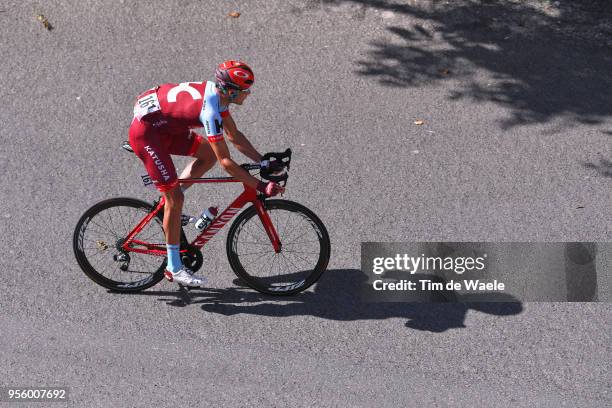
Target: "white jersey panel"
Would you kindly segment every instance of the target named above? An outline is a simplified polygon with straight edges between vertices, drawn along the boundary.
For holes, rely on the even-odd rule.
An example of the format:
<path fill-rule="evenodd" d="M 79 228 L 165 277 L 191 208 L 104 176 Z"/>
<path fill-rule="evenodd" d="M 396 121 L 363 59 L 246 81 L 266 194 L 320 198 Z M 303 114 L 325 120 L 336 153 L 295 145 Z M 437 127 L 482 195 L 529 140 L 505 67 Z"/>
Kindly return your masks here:
<path fill-rule="evenodd" d="M 219 96 L 215 90 L 215 83 L 209 80 L 206 85 L 203 104 L 200 116 L 200 120 L 205 130 L 207 138 L 211 142 L 222 140 L 223 136 L 223 126 L 222 113 L 224 117 L 229 114 L 227 106 L 221 105 Z"/>

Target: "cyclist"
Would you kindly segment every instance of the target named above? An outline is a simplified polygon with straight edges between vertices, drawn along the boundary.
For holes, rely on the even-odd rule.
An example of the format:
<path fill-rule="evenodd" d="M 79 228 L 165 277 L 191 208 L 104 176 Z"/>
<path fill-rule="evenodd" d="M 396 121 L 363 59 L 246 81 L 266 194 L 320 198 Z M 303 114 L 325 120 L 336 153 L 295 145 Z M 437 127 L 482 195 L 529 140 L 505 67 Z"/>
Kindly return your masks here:
<path fill-rule="evenodd" d="M 180 178 L 199 178 L 218 161 L 225 171 L 248 186 L 256 189 L 267 196 L 273 196 L 284 191 L 283 187 L 273 182 L 262 183 L 233 161 L 223 136 L 223 130 L 228 139 L 242 154 L 257 162 L 261 161 L 262 156 L 238 129 L 228 109 L 230 104 L 242 105 L 250 92 L 250 88 L 254 82 L 254 73 L 248 65 L 240 61 L 228 60 L 218 66 L 215 73 L 216 82 L 208 81 L 163 84 L 149 90 L 139 96 L 134 107 L 134 117 L 129 130 L 129 141 L 135 153 L 143 162 L 155 186 L 165 198 L 164 217 L 163 223 L 167 249 L 167 267 L 164 276 L 169 280 L 187 286 L 204 286 L 206 279 L 196 275 L 183 265 L 179 254 L 181 217 L 185 191 L 191 183 L 179 183 L 175 167 L 170 155 L 191 156 L 195 158 L 183 171 Z M 206 139 L 191 129 L 205 127 Z M 265 160 L 259 164 L 265 167 L 272 165 Z"/>

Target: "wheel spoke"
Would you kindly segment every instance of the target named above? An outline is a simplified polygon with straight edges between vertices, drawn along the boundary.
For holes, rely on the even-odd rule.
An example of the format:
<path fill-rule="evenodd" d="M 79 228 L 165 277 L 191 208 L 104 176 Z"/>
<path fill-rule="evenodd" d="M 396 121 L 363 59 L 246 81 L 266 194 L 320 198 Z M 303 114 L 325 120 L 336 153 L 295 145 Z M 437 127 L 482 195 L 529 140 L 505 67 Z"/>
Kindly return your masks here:
<path fill-rule="evenodd" d="M 254 242 L 248 241 L 241 241 L 242 244 L 246 244 L 259 245 L 266 246 L 266 245 L 271 247 L 272 249 L 271 243 L 267 242 L 269 243 Z"/>
<path fill-rule="evenodd" d="M 309 233 L 311 231 L 305 231 L 305 232 L 301 234 L 301 235 L 294 239 L 298 239 L 301 238 L 305 235 Z M 293 243 L 295 241 L 293 240 L 289 240 L 289 244 Z"/>
<path fill-rule="evenodd" d="M 283 249 L 282 253 L 289 253 L 304 254 L 319 255 L 319 252 L 311 252 L 295 251 L 287 250 Z"/>
<path fill-rule="evenodd" d="M 312 244 L 320 244 L 320 241 L 302 241 L 298 242 L 288 242 L 290 243 L 283 242 L 283 247 L 285 246 L 292 245 Z"/>
<path fill-rule="evenodd" d="M 242 256 L 250 256 L 255 255 L 268 254 L 271 252 L 269 251 L 261 251 L 263 252 L 258 252 L 244 253 L 240 253 L 237 255 Z"/>
<path fill-rule="evenodd" d="M 297 266 L 292 260 L 288 258 L 283 254 L 284 255 L 282 255 L 284 259 L 288 262 L 292 264 L 292 266 L 296 267 L 296 269 L 300 269 Z"/>
<path fill-rule="evenodd" d="M 115 237 L 113 238 L 117 238 L 117 236 L 113 231 L 108 228 L 108 226 L 103 226 L 93 221 L 93 218 L 90 222 L 90 223 L 95 225 L 102 229 L 102 230 L 106 230 L 107 232 L 106 234 Z"/>
<path fill-rule="evenodd" d="M 299 258 L 304 261 L 308 262 L 309 261 L 304 258 L 298 255 L 296 254 L 298 253 L 294 253 L 294 255 L 298 258 Z"/>
<path fill-rule="evenodd" d="M 107 219 L 108 219 L 108 224 L 106 225 L 110 225 L 110 230 L 113 231 L 113 232 L 118 239 L 120 235 L 116 234 L 116 230 L 114 226 L 114 224 L 111 217 L 111 215 L 108 211 L 103 214 L 105 214 Z"/>
<path fill-rule="evenodd" d="M 124 218 L 122 213 L 121 211 L 121 207 L 117 207 L 119 214 L 120 219 L 122 224 L 124 233 L 122 235 L 124 238 L 129 232 L 128 228 L 126 225 L 123 218 Z"/>

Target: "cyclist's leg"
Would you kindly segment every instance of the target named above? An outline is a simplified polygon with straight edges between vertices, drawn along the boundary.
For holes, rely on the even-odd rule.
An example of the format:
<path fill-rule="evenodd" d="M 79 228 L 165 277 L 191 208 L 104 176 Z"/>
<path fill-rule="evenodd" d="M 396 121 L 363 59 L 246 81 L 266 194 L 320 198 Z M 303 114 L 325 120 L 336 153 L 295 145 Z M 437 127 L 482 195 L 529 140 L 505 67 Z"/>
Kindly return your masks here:
<path fill-rule="evenodd" d="M 167 270 L 173 273 L 180 271 L 183 265 L 179 255 L 180 245 L 181 216 L 184 199 L 183 193 L 177 183 L 172 189 L 162 192 L 166 201 L 164 207 L 164 215 L 163 224 L 166 238 L 168 261 Z"/>
<path fill-rule="evenodd" d="M 180 188 L 175 168 L 170 155 L 173 135 L 163 133 L 146 123 L 134 120 L 130 128 L 129 136 L 130 144 L 138 156 L 144 163 L 148 173 L 157 188 L 163 195 L 165 199 L 163 223 L 167 247 L 168 259 L 165 275 L 168 280 L 189 286 L 203 286 L 206 280 L 196 275 L 191 271 L 183 266 L 180 256 L 181 215 L 184 199 L 184 195 Z M 180 130 L 177 134 L 184 134 Z"/>
<path fill-rule="evenodd" d="M 166 139 L 171 136 L 163 134 L 147 123 L 135 119 L 132 123 L 129 133 L 129 141 L 135 153 L 142 161 L 155 186 L 166 199 L 166 204 L 164 208 L 164 227 L 167 245 L 178 245 L 180 241 L 180 218 L 183 202 L 183 195 L 178 184 L 178 177 L 168 149 Z"/>
<path fill-rule="evenodd" d="M 193 161 L 187 165 L 181 174 L 179 178 L 196 178 L 201 177 L 204 173 L 212 168 L 216 162 L 216 158 L 214 153 L 207 140 L 202 136 L 191 130 L 186 137 L 174 137 L 170 149 L 171 154 L 196 157 Z M 194 183 L 181 183 L 183 191 Z"/>

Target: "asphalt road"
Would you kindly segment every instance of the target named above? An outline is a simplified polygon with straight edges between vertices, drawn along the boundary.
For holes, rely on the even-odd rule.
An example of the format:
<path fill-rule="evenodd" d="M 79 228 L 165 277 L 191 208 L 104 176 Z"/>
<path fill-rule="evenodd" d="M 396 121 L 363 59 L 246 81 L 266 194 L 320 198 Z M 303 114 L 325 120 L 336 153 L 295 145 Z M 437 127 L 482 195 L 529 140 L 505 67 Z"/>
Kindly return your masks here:
<path fill-rule="evenodd" d="M 69 386 L 71 406 L 194 406 L 541 406 L 602 407 L 612 401 L 610 305 L 605 303 L 528 303 L 509 305 L 361 304 L 355 292 L 361 241 L 610 241 L 612 103 L 611 54 L 599 38 L 577 38 L 581 22 L 562 4 L 544 9 L 521 3 L 487 7 L 379 1 L 122 1 L 116 2 L 83 1 L 3 2 L 0 6 L 0 111 L 1 169 L 0 234 L 5 266 L 0 283 L 0 386 Z M 210 278 L 210 287 L 186 298 L 165 282 L 139 295 L 112 295 L 82 274 L 71 251 L 72 230 L 80 215 L 96 201 L 115 196 L 156 197 L 139 185 L 140 161 L 118 147 L 127 136 L 134 96 L 158 83 L 209 80 L 217 62 L 233 57 L 243 58 L 255 69 L 257 81 L 246 104 L 232 111 L 238 126 L 262 152 L 293 147 L 294 161 L 286 197 L 311 207 L 327 225 L 333 245 L 329 270 L 314 291 L 281 302 L 238 287 L 225 257 L 223 234 L 210 243 L 202 272 Z M 188 191 L 186 209 L 193 213 L 212 204 L 223 204 L 236 192 L 195 190 Z M 45 15 L 54 29 L 48 32 L 35 15 Z M 239 18 L 226 17 L 233 10 L 241 13 Z"/>

